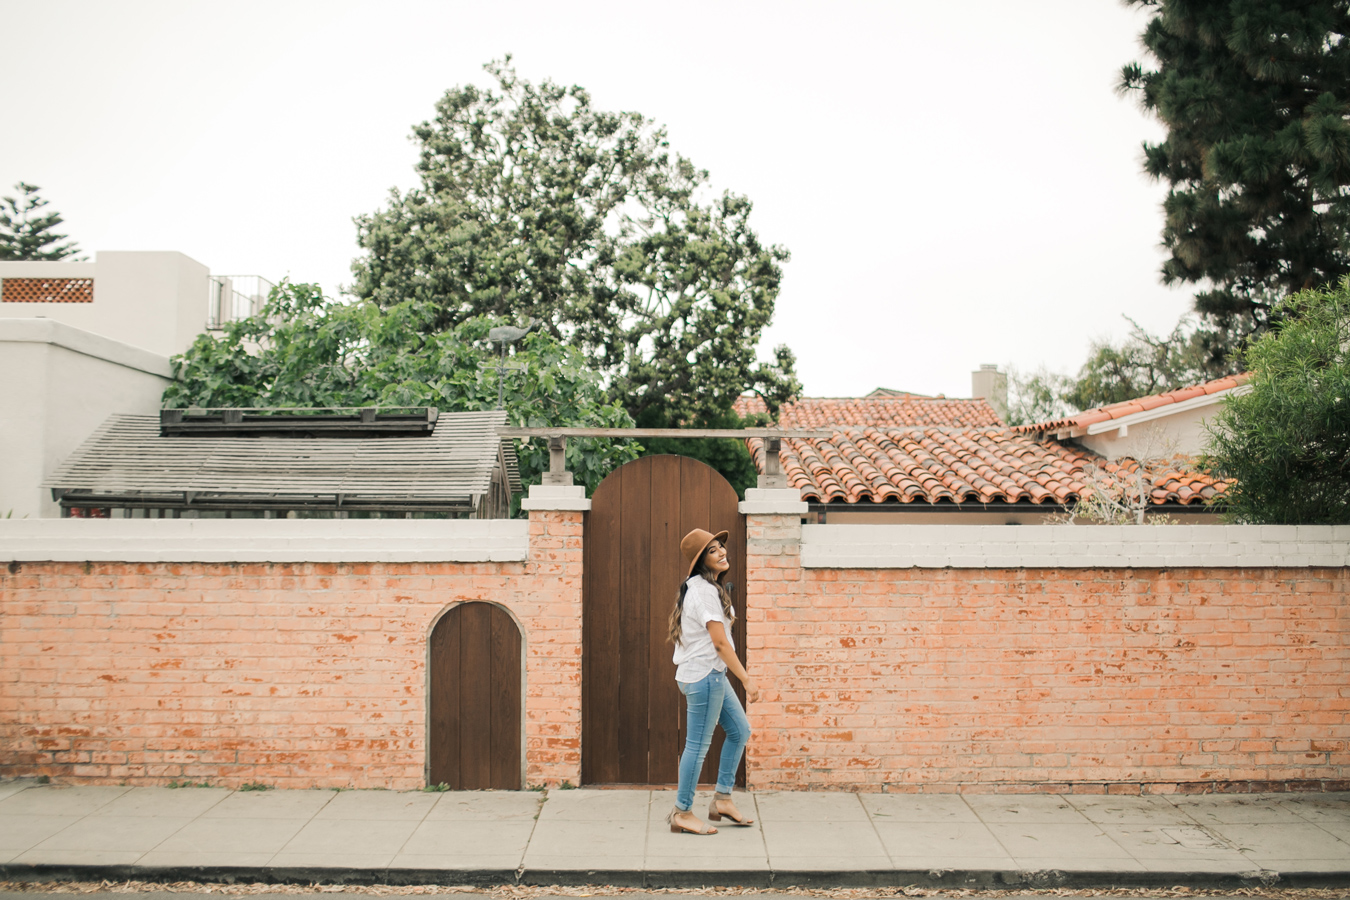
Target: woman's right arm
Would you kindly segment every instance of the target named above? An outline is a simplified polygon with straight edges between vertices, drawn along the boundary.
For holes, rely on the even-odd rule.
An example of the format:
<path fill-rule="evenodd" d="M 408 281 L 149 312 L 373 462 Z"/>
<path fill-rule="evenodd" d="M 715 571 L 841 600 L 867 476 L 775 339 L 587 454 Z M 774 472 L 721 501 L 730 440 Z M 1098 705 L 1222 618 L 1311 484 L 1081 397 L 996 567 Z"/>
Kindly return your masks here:
<path fill-rule="evenodd" d="M 707 621 L 706 626 L 716 651 L 727 667 L 738 679 L 744 687 L 748 701 L 755 702 L 759 700 L 759 690 L 748 674 L 736 655 L 731 643 L 727 637 L 724 623 L 716 620 Z"/>

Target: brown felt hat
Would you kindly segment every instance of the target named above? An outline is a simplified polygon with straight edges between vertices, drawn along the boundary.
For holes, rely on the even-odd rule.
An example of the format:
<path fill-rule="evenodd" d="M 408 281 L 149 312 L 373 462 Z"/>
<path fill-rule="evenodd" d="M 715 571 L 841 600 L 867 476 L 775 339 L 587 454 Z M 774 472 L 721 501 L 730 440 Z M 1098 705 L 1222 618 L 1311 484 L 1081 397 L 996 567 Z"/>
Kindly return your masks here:
<path fill-rule="evenodd" d="M 681 539 L 680 548 L 687 565 L 685 580 L 692 576 L 694 568 L 698 560 L 711 542 L 715 540 L 725 544 L 729 532 L 724 530 L 714 534 L 702 529 L 693 529 Z"/>

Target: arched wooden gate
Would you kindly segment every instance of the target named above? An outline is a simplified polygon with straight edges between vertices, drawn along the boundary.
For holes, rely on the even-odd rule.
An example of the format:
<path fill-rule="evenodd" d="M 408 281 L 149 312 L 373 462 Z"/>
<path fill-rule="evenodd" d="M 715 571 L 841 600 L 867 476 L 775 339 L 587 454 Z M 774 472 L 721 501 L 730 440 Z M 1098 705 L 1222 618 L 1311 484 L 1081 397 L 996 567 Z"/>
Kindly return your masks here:
<path fill-rule="evenodd" d="M 435 625 L 430 639 L 429 680 L 428 784 L 446 784 L 454 790 L 497 789 L 522 789 L 522 641 L 520 631 L 507 610 L 487 602 L 466 602 L 449 609 Z"/>
<path fill-rule="evenodd" d="M 668 616 L 677 594 L 683 570 L 679 539 L 692 528 L 729 531 L 730 573 L 737 618 L 732 634 L 741 660 L 745 661 L 744 593 L 746 533 L 735 490 L 718 472 L 700 461 L 678 456 L 660 455 L 640 458 L 613 471 L 595 491 L 584 532 L 583 633 L 582 780 L 588 784 L 674 784 L 677 780 L 678 762 L 685 735 L 685 703 L 674 682 L 673 647 L 666 641 Z M 718 731 L 700 781 L 714 782 L 722 738 Z M 737 782 L 744 784 L 744 763 Z"/>

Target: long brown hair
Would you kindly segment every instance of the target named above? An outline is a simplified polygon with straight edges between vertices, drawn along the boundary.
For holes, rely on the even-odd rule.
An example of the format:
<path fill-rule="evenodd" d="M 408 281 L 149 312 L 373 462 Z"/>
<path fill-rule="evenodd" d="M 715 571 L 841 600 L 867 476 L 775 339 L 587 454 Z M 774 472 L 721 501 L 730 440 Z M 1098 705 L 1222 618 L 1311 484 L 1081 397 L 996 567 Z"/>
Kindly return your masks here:
<path fill-rule="evenodd" d="M 734 626 L 736 619 L 733 614 L 730 593 L 721 580 L 726 573 L 715 573 L 708 565 L 707 560 L 708 548 L 705 548 L 694 567 L 693 574 L 703 578 L 715 587 L 721 601 L 723 614 L 727 621 L 727 628 Z M 673 607 L 668 620 L 668 642 L 677 645 L 682 644 L 682 617 L 683 607 L 688 588 L 688 580 L 680 584 L 677 600 Z"/>

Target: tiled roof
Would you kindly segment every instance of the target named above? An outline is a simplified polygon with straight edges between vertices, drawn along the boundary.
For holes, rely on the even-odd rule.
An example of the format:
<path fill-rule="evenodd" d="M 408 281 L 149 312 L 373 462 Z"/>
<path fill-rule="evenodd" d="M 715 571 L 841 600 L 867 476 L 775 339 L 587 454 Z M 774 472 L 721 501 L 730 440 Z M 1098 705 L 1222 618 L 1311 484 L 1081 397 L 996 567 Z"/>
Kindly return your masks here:
<path fill-rule="evenodd" d="M 923 427 L 919 428 L 860 427 L 841 428 L 828 440 L 784 439 L 780 459 L 790 485 L 800 490 L 803 500 L 818 502 L 869 503 L 897 502 L 905 504 L 1019 502 L 1053 505 L 1072 503 L 1084 488 L 1085 471 L 1094 464 L 1110 476 L 1133 471 L 1138 465 L 1129 459 L 1111 463 L 1088 451 L 1052 440 L 1040 442 L 1001 426 L 970 428 Z M 1155 476 L 1152 503 L 1198 504 L 1225 491 L 1224 482 L 1179 466 Z M 762 439 L 748 440 L 757 467 L 762 473 L 764 452 Z"/>
<path fill-rule="evenodd" d="M 1226 391 L 1246 383 L 1251 378 L 1250 373 L 1242 373 L 1196 385 L 1087 410 L 1065 418 L 1014 427 L 1017 433 L 1029 433 L 1084 428 L 1100 422 L 1122 418 L 1172 404 L 1177 404 L 1199 397 Z"/>
<path fill-rule="evenodd" d="M 863 398 L 804 398 L 784 406 L 780 412 L 779 425 L 783 427 L 858 426 L 889 427 L 940 426 L 970 427 L 999 426 L 1003 424 L 995 411 L 985 399 L 964 399 L 870 396 Z M 763 400 L 757 396 L 743 396 L 736 399 L 735 410 L 742 416 L 767 411 Z"/>

